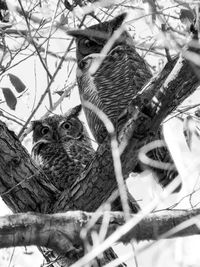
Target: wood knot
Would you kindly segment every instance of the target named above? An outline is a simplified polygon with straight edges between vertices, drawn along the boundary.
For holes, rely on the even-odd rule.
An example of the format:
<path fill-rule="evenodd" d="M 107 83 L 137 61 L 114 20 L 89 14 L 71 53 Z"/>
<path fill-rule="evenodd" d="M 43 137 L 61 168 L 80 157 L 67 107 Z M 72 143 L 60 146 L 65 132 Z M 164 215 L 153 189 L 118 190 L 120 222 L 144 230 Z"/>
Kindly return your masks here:
<path fill-rule="evenodd" d="M 11 167 L 15 167 L 15 168 L 19 166 L 21 162 L 21 158 L 19 157 L 14 157 L 10 160 L 9 165 Z"/>

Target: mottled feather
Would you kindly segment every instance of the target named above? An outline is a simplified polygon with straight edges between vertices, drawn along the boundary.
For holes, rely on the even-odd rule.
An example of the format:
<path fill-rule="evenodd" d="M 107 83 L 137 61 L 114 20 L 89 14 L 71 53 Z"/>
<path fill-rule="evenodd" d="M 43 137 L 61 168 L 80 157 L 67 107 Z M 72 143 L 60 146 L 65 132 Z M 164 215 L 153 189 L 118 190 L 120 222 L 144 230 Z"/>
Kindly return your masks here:
<path fill-rule="evenodd" d="M 54 115 L 42 120 L 34 121 L 32 126 L 33 128 L 33 142 L 32 155 L 33 157 L 45 173 L 51 180 L 52 183 L 60 190 L 67 188 L 69 188 L 81 172 L 92 159 L 94 155 L 94 153 L 89 136 L 83 124 L 78 117 L 79 113 L 73 114 L 75 108 L 65 116 L 59 115 Z"/>

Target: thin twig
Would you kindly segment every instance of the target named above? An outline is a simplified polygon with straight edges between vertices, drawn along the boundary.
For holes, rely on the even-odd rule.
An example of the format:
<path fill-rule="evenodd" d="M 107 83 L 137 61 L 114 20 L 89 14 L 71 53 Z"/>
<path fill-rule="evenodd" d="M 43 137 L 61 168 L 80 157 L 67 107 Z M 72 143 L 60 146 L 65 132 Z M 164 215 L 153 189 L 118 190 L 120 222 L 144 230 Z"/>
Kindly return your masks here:
<path fill-rule="evenodd" d="M 74 39 L 72 39 L 69 44 L 64 54 L 59 63 L 57 68 L 52 77 L 46 89 L 42 95 L 35 109 L 34 109 L 29 117 L 23 127 L 20 131 L 17 137 L 21 139 L 23 133 L 29 123 L 38 109 L 42 103 L 45 97 L 48 92 L 48 91 L 54 80 L 62 65 L 64 61 L 66 56 L 70 50 L 73 43 Z M 85 16 L 82 20 L 82 23 L 80 24 L 80 28 L 85 19 Z"/>

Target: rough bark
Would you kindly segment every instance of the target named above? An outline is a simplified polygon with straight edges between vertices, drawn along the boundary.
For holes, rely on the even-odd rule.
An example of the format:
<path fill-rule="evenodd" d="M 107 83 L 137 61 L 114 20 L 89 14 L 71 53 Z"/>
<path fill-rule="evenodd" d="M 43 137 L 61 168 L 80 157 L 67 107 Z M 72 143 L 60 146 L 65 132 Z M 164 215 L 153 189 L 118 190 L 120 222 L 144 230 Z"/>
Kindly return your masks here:
<path fill-rule="evenodd" d="M 95 215 L 92 213 L 88 213 L 80 211 L 71 211 L 69 212 L 51 215 L 43 215 L 36 213 L 29 213 L 5 216 L 0 218 L 0 248 L 15 246 L 22 246 L 35 245 L 48 247 L 65 256 L 66 251 L 70 251 L 71 244 L 75 239 L 78 252 L 78 246 L 82 246 L 81 231 L 84 227 L 88 227 L 88 224 Z M 156 212 L 145 217 L 141 214 L 132 214 L 130 220 L 140 219 L 139 223 L 132 227 L 126 232 L 126 228 L 124 214 L 121 212 L 99 212 L 95 214 L 98 219 L 92 227 L 88 228 L 88 239 L 90 239 L 90 235 L 92 231 L 100 232 L 104 216 L 109 216 L 109 223 L 107 233 L 107 237 L 116 231 L 117 228 L 119 232 L 123 232 L 126 234 L 118 234 L 118 241 L 126 243 L 133 239 L 138 241 L 149 240 L 157 240 L 162 237 L 169 238 L 200 234 L 200 230 L 198 226 L 200 209 L 193 210 L 168 210 Z M 121 231 L 123 227 L 125 230 Z"/>
<path fill-rule="evenodd" d="M 59 192 L 54 186 L 50 184 L 48 179 L 45 175 L 36 165 L 26 150 L 21 144 L 12 131 L 9 131 L 5 124 L 2 122 L 0 122 L 0 193 L 2 198 L 8 206 L 13 212 L 25 212 L 29 211 L 42 212 L 48 212 L 50 204 L 56 200 L 56 196 Z"/>

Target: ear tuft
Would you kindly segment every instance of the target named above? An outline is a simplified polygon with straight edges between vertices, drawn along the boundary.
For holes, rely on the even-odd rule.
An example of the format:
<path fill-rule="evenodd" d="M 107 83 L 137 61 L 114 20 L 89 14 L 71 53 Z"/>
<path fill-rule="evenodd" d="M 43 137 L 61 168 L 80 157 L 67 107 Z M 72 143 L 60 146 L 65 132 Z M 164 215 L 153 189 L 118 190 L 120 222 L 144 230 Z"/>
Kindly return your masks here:
<path fill-rule="evenodd" d="M 30 129 L 31 127 L 30 131 L 33 131 L 37 125 L 41 124 L 41 121 L 37 120 L 33 120 L 35 121 L 31 121 L 30 124 Z"/>
<path fill-rule="evenodd" d="M 109 21 L 110 24 L 113 31 L 117 30 L 123 23 L 127 15 L 127 13 L 125 12 L 117 16 L 113 19 Z"/>
<path fill-rule="evenodd" d="M 100 34 L 103 31 L 107 32 L 108 30 L 107 26 L 108 27 L 112 29 L 112 32 L 116 30 L 121 26 L 125 19 L 127 15 L 127 13 L 125 12 L 115 17 L 111 20 L 97 24 L 91 26 L 85 29 L 70 30 L 66 32 L 68 33 L 67 34 L 75 38 L 85 37 L 90 38 L 88 37 L 93 37 L 97 38 L 106 39 L 106 37 Z"/>
<path fill-rule="evenodd" d="M 77 38 L 83 35 L 84 30 L 80 30 L 78 29 L 76 30 L 71 30 L 67 31 L 67 34 L 75 38 Z"/>
<path fill-rule="evenodd" d="M 82 105 L 80 105 L 82 104 L 78 105 L 67 111 L 65 114 L 66 117 L 72 117 L 70 116 L 78 117 L 79 116 L 82 109 Z"/>

